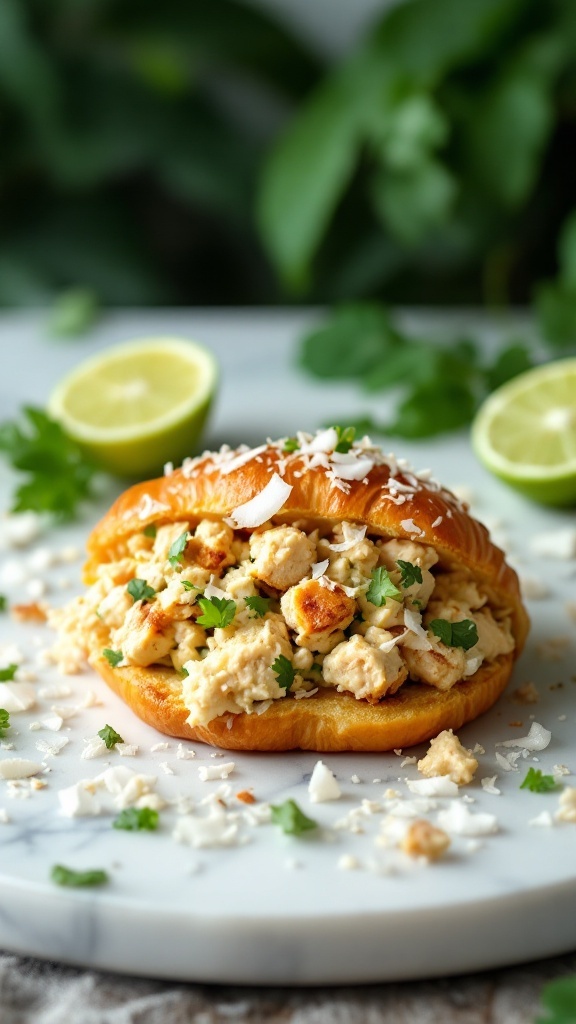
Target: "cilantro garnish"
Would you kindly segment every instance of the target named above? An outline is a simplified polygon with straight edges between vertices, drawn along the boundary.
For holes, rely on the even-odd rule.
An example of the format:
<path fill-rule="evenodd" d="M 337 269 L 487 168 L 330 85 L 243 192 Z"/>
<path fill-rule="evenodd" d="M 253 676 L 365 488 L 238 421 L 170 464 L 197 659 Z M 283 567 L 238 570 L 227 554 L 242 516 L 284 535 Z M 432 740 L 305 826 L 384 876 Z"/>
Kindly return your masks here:
<path fill-rule="evenodd" d="M 410 562 L 399 559 L 396 563 L 400 569 L 402 574 L 401 581 L 403 587 L 407 588 L 416 583 L 421 584 L 423 583 L 422 571 L 420 567 Z"/>
<path fill-rule="evenodd" d="M 107 872 L 100 869 L 82 871 L 78 871 L 68 868 L 63 865 L 57 864 L 52 867 L 51 872 L 51 877 L 52 881 L 59 885 L 71 887 L 93 886 L 100 885 L 107 883 L 109 879 Z"/>
<path fill-rule="evenodd" d="M 9 712 L 2 708 L 0 708 L 0 735 L 2 735 L 6 729 L 10 728 L 10 717 Z"/>
<path fill-rule="evenodd" d="M 293 438 L 287 438 L 284 444 L 283 451 L 287 453 L 291 453 L 300 449 L 300 446 L 296 438 L 292 437 Z"/>
<path fill-rule="evenodd" d="M 344 427 L 335 425 L 334 428 L 336 430 L 338 438 L 338 442 L 334 449 L 335 452 L 347 454 L 348 453 L 353 444 L 356 431 L 354 426 L 348 426 Z"/>
<path fill-rule="evenodd" d="M 131 831 L 137 831 L 142 830 L 153 831 L 157 829 L 159 822 L 159 813 L 154 809 L 147 807 L 138 808 L 134 807 L 124 808 L 114 820 L 112 824 L 115 829 Z"/>
<path fill-rule="evenodd" d="M 126 589 L 135 602 L 139 600 L 148 600 L 154 597 L 156 593 L 155 589 L 148 585 L 145 579 L 133 578 L 127 585 Z"/>
<path fill-rule="evenodd" d="M 271 667 L 275 673 L 277 681 L 280 687 L 285 688 L 287 692 L 293 683 L 296 672 L 288 658 L 281 654 L 275 659 Z"/>
<path fill-rule="evenodd" d="M 284 833 L 297 836 L 306 831 L 314 829 L 318 827 L 316 822 L 305 815 L 294 800 L 289 799 L 278 805 L 271 805 L 272 822 L 280 826 Z"/>
<path fill-rule="evenodd" d="M 106 724 L 98 733 L 98 735 L 104 742 L 108 750 L 111 749 L 118 743 L 123 743 L 124 741 L 120 734 L 115 731 L 110 725 Z"/>
<path fill-rule="evenodd" d="M 169 550 L 168 559 L 173 568 L 177 568 L 181 564 L 188 541 L 189 535 L 188 530 L 185 530 L 172 544 Z"/>
<path fill-rule="evenodd" d="M 18 668 L 18 664 L 12 663 L 7 666 L 7 667 L 0 669 L 0 682 L 8 682 L 14 680 L 15 674 Z"/>
<path fill-rule="evenodd" d="M 181 584 L 186 591 L 191 591 L 195 589 L 200 589 L 190 581 L 186 579 L 180 579 Z"/>
<path fill-rule="evenodd" d="M 244 598 L 245 602 L 249 609 L 254 613 L 251 617 L 263 617 L 268 612 L 271 599 L 258 596 Z"/>
<path fill-rule="evenodd" d="M 534 1024 L 574 1024 L 576 1017 L 576 975 L 557 979 L 545 985 L 541 994 L 541 1002 L 547 1013 L 546 1017 L 538 1017 Z"/>
<path fill-rule="evenodd" d="M 148 538 L 155 539 L 157 534 L 157 526 L 153 523 L 147 525 L 143 530 L 143 535 Z"/>
<path fill-rule="evenodd" d="M 468 650 L 478 642 L 478 634 L 476 625 L 472 620 L 466 619 L 455 622 L 450 622 L 444 619 L 434 619 L 429 624 L 429 629 L 448 647 L 458 647 Z"/>
<path fill-rule="evenodd" d="M 181 674 L 185 677 L 189 677 L 189 673 L 186 667 L 185 666 L 181 666 L 183 667 L 180 670 Z"/>
<path fill-rule="evenodd" d="M 196 619 L 197 623 L 208 628 L 224 628 L 231 624 L 235 616 L 237 607 L 235 601 L 229 599 L 214 597 L 209 598 L 199 597 L 198 603 L 202 610 L 202 614 Z"/>
<path fill-rule="evenodd" d="M 123 659 L 123 651 L 116 651 L 109 649 L 105 649 L 101 652 L 105 658 L 112 667 L 117 667 Z"/>
<path fill-rule="evenodd" d="M 23 412 L 27 422 L 22 426 L 16 422 L 6 422 L 0 426 L 0 452 L 4 452 L 11 466 L 25 475 L 25 480 L 16 490 L 12 507 L 15 512 L 30 510 L 40 513 L 48 513 L 61 521 L 74 518 L 78 504 L 91 496 L 91 480 L 95 470 L 80 447 L 64 433 L 60 425 L 48 417 L 42 410 L 32 407 L 24 407 Z"/>
<path fill-rule="evenodd" d="M 366 597 L 369 602 L 379 607 L 385 604 L 387 597 L 397 599 L 402 596 L 400 590 L 395 586 L 390 577 L 388 570 L 380 566 L 371 572 L 371 583 L 366 593 Z"/>
<path fill-rule="evenodd" d="M 0 612 L 2 612 L 6 611 L 8 603 L 6 596 L 2 595 L 0 595 Z"/>
<path fill-rule="evenodd" d="M 322 671 L 322 665 L 318 663 L 313 663 L 310 668 L 310 671 L 314 672 L 318 672 L 321 673 Z"/>
<path fill-rule="evenodd" d="M 555 778 L 551 775 L 544 775 L 541 770 L 529 767 L 526 776 L 519 788 L 526 789 L 536 793 L 543 793 L 553 791 L 559 788 Z"/>

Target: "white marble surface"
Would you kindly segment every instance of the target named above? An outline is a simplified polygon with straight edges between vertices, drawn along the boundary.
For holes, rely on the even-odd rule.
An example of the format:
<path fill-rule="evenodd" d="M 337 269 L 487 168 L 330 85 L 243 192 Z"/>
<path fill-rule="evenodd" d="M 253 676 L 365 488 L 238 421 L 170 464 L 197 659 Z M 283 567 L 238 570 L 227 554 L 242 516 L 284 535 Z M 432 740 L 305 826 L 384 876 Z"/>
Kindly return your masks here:
<path fill-rule="evenodd" d="M 57 791 L 80 778 L 93 778 L 109 763 L 158 776 L 157 790 L 169 801 L 183 795 L 197 803 L 223 783 L 199 781 L 198 766 L 219 764 L 209 747 L 191 743 L 195 760 L 178 760 L 174 740 L 164 751 L 150 749 L 163 738 L 139 722 L 94 675 L 68 678 L 73 693 L 59 701 L 38 697 L 36 707 L 13 718 L 14 751 L 0 750 L 0 758 L 19 756 L 41 760 L 37 740 L 64 734 L 71 741 L 59 755 L 45 758 L 47 787 L 35 793 L 0 782 L 0 803 L 11 820 L 0 826 L 0 946 L 13 952 L 103 969 L 191 981 L 270 984 L 313 984 L 394 980 L 482 969 L 565 952 L 576 947 L 575 825 L 536 828 L 528 822 L 543 810 L 556 810 L 558 794 L 536 795 L 518 788 L 529 765 L 551 772 L 557 763 L 576 771 L 576 694 L 573 638 L 553 660 L 542 646 L 552 637 L 575 634 L 565 604 L 574 598 L 576 561 L 555 561 L 529 553 L 533 535 L 573 524 L 573 516 L 530 506 L 487 476 L 473 461 L 465 436 L 426 445 L 394 446 L 447 483 L 469 485 L 479 518 L 497 519 L 521 570 L 551 587 L 548 599 L 529 602 L 534 629 L 509 691 L 493 711 L 460 732 L 464 745 L 485 747 L 477 777 L 499 775 L 500 797 L 485 793 L 477 781 L 468 790 L 471 811 L 496 814 L 500 829 L 471 849 L 468 839 L 455 839 L 448 859 L 428 868 L 375 845 L 381 814 L 366 817 L 362 834 L 333 828 L 363 798 L 380 801 L 387 785 L 407 794 L 404 778 L 417 778 L 416 768 L 395 755 L 324 755 L 341 784 L 343 798 L 335 803 L 310 805 L 306 783 L 317 757 L 311 753 L 272 755 L 233 754 L 232 793 L 250 786 L 261 803 L 293 797 L 323 828 L 301 840 L 283 836 L 273 825 L 239 822 L 240 844 L 224 849 L 195 849 L 174 842 L 171 834 L 178 817 L 175 805 L 162 812 L 157 835 L 113 831 L 110 815 L 69 820 L 58 813 Z M 95 334 L 76 343 L 47 340 L 32 317 L 5 316 L 0 322 L 0 349 L 10 354 L 0 388 L 2 419 L 24 402 L 42 403 L 49 389 L 77 359 L 112 341 L 164 331 L 192 336 L 212 346 L 223 367 L 222 385 L 206 443 L 257 441 L 382 405 L 379 397 L 366 403 L 354 386 L 320 387 L 293 366 L 294 341 L 307 317 L 302 314 L 119 314 L 104 322 Z M 521 762 L 520 772 L 502 773 L 495 760 L 496 743 L 528 732 L 531 715 L 553 732 L 550 748 Z M 111 885 L 98 891 L 65 891 L 49 882 L 49 868 L 57 860 L 75 868 L 102 867 L 110 872 Z M 115 752 L 97 760 L 80 760 L 84 737 L 93 736 L 107 721 L 140 750 L 135 758 L 121 758 Z M 103 704 L 80 711 L 56 733 L 28 729 L 49 712 L 51 704 L 78 704 L 87 687 L 95 690 Z M 1 618 L 0 644 L 17 643 L 31 666 L 47 638 L 42 630 Z M 79 562 L 33 575 L 47 579 L 53 603 L 63 601 L 79 583 Z M 89 509 L 82 524 L 41 537 L 37 544 L 57 551 L 71 542 L 81 547 L 96 510 Z M 0 593 L 25 601 L 26 581 L 6 586 L 1 571 L 15 553 L 0 553 Z M 540 703 L 522 707 L 510 693 L 529 679 L 539 688 Z M 57 681 L 56 670 L 41 667 L 37 689 Z M 345 872 L 337 864 L 344 853 L 358 858 L 359 869 Z M 0 479 L 6 506 L 10 481 L 5 473 Z M 112 493 L 106 484 L 101 508 Z"/>

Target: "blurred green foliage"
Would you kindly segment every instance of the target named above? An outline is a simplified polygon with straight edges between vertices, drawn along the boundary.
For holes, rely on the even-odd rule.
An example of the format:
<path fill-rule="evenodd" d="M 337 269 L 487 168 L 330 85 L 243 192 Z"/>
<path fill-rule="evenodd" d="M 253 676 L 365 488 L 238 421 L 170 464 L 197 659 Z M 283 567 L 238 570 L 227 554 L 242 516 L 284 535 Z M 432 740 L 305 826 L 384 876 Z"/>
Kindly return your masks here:
<path fill-rule="evenodd" d="M 408 0 L 383 12 L 363 41 L 331 67 L 271 17 L 237 0 L 1 0 L 0 11 L 0 305 L 37 304 L 78 286 L 104 304 L 329 302 L 367 297 L 407 303 L 512 303 L 535 300 L 546 335 L 560 347 L 576 339 L 576 2 L 563 0 Z"/>

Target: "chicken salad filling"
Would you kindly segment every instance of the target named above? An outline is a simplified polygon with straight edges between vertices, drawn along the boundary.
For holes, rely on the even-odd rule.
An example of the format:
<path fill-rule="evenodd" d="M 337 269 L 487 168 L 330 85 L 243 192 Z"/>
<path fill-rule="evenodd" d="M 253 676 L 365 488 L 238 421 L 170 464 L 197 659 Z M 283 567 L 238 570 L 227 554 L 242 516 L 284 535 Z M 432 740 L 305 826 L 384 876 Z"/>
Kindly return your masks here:
<path fill-rule="evenodd" d="M 185 521 L 148 528 L 128 539 L 121 558 L 98 567 L 98 579 L 83 596 L 64 609 L 51 612 L 51 620 L 61 636 L 53 654 L 63 670 L 76 671 L 86 654 L 86 636 L 95 630 L 109 642 L 103 652 L 113 666 L 167 666 L 181 674 L 183 694 L 191 726 L 204 725 L 225 713 L 262 713 L 274 700 L 308 698 L 325 687 L 375 704 L 413 679 L 443 691 L 474 675 L 482 664 L 514 650 L 508 609 L 501 608 L 463 570 L 442 564 L 434 547 L 409 540 L 368 534 L 366 527 L 348 523 L 270 521 L 254 530 L 234 529 L 222 521 L 205 518 L 195 525 Z"/>

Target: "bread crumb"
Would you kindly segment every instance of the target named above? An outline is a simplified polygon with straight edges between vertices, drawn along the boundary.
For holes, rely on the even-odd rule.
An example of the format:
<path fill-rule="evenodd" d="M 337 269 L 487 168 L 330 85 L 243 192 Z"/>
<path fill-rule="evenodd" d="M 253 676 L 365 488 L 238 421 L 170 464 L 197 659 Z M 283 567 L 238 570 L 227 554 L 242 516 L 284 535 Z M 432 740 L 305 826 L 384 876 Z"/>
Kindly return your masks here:
<path fill-rule="evenodd" d="M 257 801 L 251 790 L 240 790 L 236 795 L 236 799 L 245 804 L 253 804 Z"/>
<path fill-rule="evenodd" d="M 22 623 L 41 623 L 45 622 L 47 618 L 47 614 L 45 606 L 35 601 L 28 603 L 12 605 L 10 609 L 11 615 L 14 621 Z"/>
<path fill-rule="evenodd" d="M 433 825 L 425 819 L 418 819 L 411 824 L 400 843 L 400 848 L 408 855 L 412 857 L 424 857 L 430 860 L 436 860 L 440 858 L 450 845 L 450 839 L 447 833 Z"/>
<path fill-rule="evenodd" d="M 451 729 L 442 732 L 430 742 L 430 746 L 426 756 L 417 763 L 418 770 L 426 777 L 447 776 L 458 785 L 464 785 L 471 782 L 478 767 L 478 762 L 467 749 L 463 747 L 458 738 Z"/>

